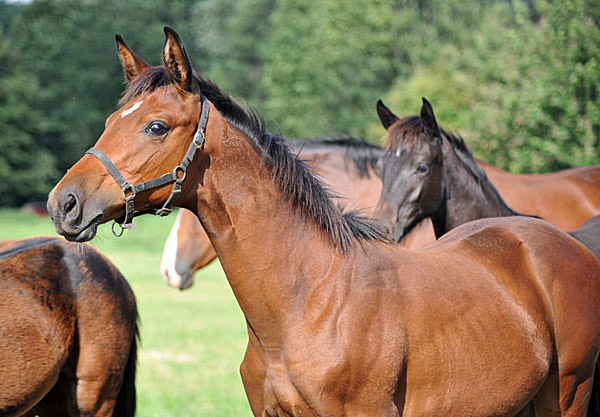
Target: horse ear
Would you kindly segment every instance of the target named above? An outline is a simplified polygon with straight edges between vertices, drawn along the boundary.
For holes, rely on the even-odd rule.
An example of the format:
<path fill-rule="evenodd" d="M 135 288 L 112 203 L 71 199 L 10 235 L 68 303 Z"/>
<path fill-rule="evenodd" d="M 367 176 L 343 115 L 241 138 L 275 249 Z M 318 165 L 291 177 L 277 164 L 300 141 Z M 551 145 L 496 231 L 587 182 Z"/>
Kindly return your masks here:
<path fill-rule="evenodd" d="M 436 136 L 441 138 L 441 133 L 434 114 L 432 106 L 427 99 L 423 97 L 422 99 L 423 103 L 420 115 L 421 121 L 425 128 L 432 136 Z"/>
<path fill-rule="evenodd" d="M 386 130 L 399 119 L 382 101 L 380 98 L 377 102 L 377 113 L 381 122 L 383 126 Z"/>
<path fill-rule="evenodd" d="M 139 76 L 144 69 L 151 66 L 133 52 L 126 44 L 122 38 L 118 33 L 116 36 L 116 41 L 118 53 L 120 59 L 126 76 L 129 81 L 131 81 Z"/>
<path fill-rule="evenodd" d="M 172 28 L 165 26 L 164 30 L 166 37 L 165 43 L 163 49 L 163 63 L 178 89 L 185 93 L 192 93 L 197 91 L 197 86 L 194 80 L 193 72 L 190 61 L 182 42 L 178 35 Z"/>

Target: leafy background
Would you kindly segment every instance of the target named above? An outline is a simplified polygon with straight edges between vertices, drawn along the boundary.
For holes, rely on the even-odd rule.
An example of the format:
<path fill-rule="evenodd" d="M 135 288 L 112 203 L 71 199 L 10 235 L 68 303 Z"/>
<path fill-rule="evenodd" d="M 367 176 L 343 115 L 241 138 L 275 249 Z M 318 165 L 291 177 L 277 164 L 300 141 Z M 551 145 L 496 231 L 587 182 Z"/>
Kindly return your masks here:
<path fill-rule="evenodd" d="M 100 135 L 106 117 L 114 110 L 125 80 L 114 47 L 114 34 L 119 32 L 141 57 L 158 65 L 163 41 L 162 25 L 169 24 L 181 34 L 197 71 L 206 74 L 235 96 L 246 100 L 263 113 L 274 133 L 297 138 L 313 135 L 354 134 L 378 143 L 384 133 L 376 118 L 375 103 L 379 97 L 399 116 L 418 113 L 422 96 L 429 98 L 443 126 L 462 135 L 478 157 L 513 172 L 540 172 L 599 163 L 600 133 L 600 0 L 375 0 L 371 1 L 241 0 L 37 0 L 21 4 L 0 0 L 0 149 L 0 206 L 17 206 L 29 201 L 44 201 L 48 190 Z"/>

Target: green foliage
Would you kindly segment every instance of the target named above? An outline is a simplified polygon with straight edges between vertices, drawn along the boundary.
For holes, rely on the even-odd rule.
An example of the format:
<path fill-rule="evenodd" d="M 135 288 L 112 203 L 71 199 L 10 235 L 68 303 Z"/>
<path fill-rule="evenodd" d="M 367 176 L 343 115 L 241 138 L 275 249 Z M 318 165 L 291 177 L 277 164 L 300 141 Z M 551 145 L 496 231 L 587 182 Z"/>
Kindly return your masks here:
<path fill-rule="evenodd" d="M 365 110 L 373 107 L 379 95 L 383 93 L 397 73 L 393 57 L 395 52 L 393 29 L 396 25 L 391 1 L 364 2 L 356 0 L 341 2 L 333 0 L 326 0 L 308 5 L 304 1 L 287 0 L 280 2 L 271 16 L 272 34 L 263 46 L 264 67 L 261 89 L 268 92 L 264 105 L 266 114 L 279 125 L 284 135 L 299 137 L 343 132 L 358 135 L 364 134 L 367 123 L 375 117 L 374 112 Z"/>
<path fill-rule="evenodd" d="M 262 74 L 263 62 L 259 54 L 259 47 L 269 36 L 271 27 L 268 23 L 268 19 L 276 4 L 276 0 L 205 0 L 197 5 L 194 10 L 201 29 L 198 33 L 197 44 L 202 60 L 198 62 L 196 68 L 214 80 L 223 88 L 232 94 L 252 103 L 259 103 L 262 96 L 258 87 Z"/>
<path fill-rule="evenodd" d="M 386 97 L 386 103 L 399 115 L 417 112 L 420 105 L 419 96 L 424 95 L 431 101 L 442 125 L 463 135 L 478 156 L 494 165 L 516 172 L 539 172 L 600 163 L 599 97 L 600 75 L 598 64 L 600 57 L 600 29 L 591 12 L 593 4 L 579 0 L 570 0 L 561 3 L 541 4 L 539 25 L 530 21 L 531 9 L 522 3 L 498 3 L 483 10 L 478 30 L 458 44 L 439 42 L 437 57 L 427 64 L 419 67 L 410 76 L 398 79 Z M 460 21 L 454 27 L 461 27 Z M 449 37 L 459 39 L 460 35 Z"/>
<path fill-rule="evenodd" d="M 57 173 L 54 167 L 54 158 L 51 152 L 39 146 L 38 140 L 40 135 L 41 115 L 35 108 L 35 86 L 32 76 L 28 73 L 20 71 L 19 59 L 13 50 L 10 42 L 0 37 L 0 60 L 3 64 L 3 70 L 0 76 L 0 108 L 4 110 L 0 112 L 0 182 L 0 206 L 17 205 L 28 199 L 44 201 L 48 189 Z"/>
<path fill-rule="evenodd" d="M 39 0 L 17 5 L 0 0 L 0 26 L 3 70 L 0 74 L 0 120 L 1 124 L 0 189 L 0 205 L 19 205 L 27 201 L 42 199 L 59 177 L 97 140 L 122 91 L 124 78 L 115 50 L 113 34 L 119 33 L 139 55 L 154 65 L 160 63 L 164 24 L 173 26 L 183 38 L 195 68 L 238 97 L 251 103 L 264 115 L 274 133 L 290 137 L 349 133 L 377 141 L 383 134 L 375 113 L 375 102 L 380 97 L 400 116 L 419 111 L 422 96 L 429 98 L 443 126 L 462 134 L 478 156 L 498 166 L 521 172 L 536 172 L 599 163 L 600 107 L 598 90 L 600 83 L 600 0 L 568 0 L 552 3 L 541 0 L 416 0 L 336 1 L 306 2 L 302 0 L 172 0 L 167 5 L 159 0 Z M 34 156 L 35 163 L 26 161 L 28 156 Z"/>
<path fill-rule="evenodd" d="M 24 5 L 17 3 L 9 3 L 4 0 L 0 0 L 0 37 L 7 37 L 9 33 L 9 30 L 14 20 L 19 14 Z"/>

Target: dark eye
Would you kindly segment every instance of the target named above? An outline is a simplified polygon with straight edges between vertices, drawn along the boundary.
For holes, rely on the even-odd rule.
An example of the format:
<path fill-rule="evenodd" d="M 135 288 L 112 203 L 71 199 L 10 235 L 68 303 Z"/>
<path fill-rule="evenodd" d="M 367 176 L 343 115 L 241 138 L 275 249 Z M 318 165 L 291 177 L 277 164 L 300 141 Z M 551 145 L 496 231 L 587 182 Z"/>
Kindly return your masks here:
<path fill-rule="evenodd" d="M 153 121 L 144 129 L 147 134 L 158 137 L 158 136 L 162 136 L 169 130 L 168 128 L 163 122 L 159 121 Z"/>
<path fill-rule="evenodd" d="M 429 171 L 429 167 L 427 164 L 423 163 L 419 163 L 416 168 L 416 172 L 420 174 L 424 174 L 428 172 Z"/>

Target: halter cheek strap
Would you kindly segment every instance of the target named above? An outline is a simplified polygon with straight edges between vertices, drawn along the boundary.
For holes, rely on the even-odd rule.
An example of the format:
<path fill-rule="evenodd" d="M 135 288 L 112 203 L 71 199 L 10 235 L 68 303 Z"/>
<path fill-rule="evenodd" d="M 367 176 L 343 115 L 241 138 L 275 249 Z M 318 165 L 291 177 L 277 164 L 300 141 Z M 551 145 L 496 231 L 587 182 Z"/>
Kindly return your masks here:
<path fill-rule="evenodd" d="M 206 128 L 209 116 L 209 107 L 207 99 L 201 93 L 201 104 L 202 108 L 198 126 L 193 139 L 181 163 L 175 167 L 173 171 L 156 178 L 137 184 L 131 184 L 125 179 L 118 169 L 106 155 L 102 150 L 94 147 L 90 148 L 86 153 L 94 156 L 101 162 L 114 179 L 121 189 L 125 203 L 125 217 L 115 220 L 112 227 L 113 234 L 118 237 L 122 236 L 124 229 L 130 229 L 133 225 L 133 218 L 140 215 L 149 213 L 160 216 L 166 216 L 172 212 L 172 207 L 175 197 L 181 192 L 182 184 L 185 178 L 187 169 L 194 157 L 197 150 L 202 149 L 204 145 Z M 173 181 L 171 193 L 161 208 L 157 210 L 153 209 L 136 212 L 134 208 L 134 198 L 139 193 L 151 189 L 160 187 Z M 121 228 L 120 232 L 115 232 L 115 224 Z"/>

